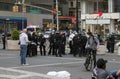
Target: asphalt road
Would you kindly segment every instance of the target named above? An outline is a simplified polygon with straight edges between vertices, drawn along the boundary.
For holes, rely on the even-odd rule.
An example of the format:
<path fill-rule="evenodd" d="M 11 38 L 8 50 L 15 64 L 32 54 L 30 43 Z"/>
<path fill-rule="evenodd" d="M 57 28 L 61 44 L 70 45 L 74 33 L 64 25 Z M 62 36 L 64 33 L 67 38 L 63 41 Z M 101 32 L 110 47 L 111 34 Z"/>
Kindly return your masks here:
<path fill-rule="evenodd" d="M 90 79 L 91 75 L 91 71 L 86 71 L 83 64 L 85 60 L 85 57 L 74 57 L 71 55 L 64 55 L 63 57 L 47 56 L 40 56 L 39 52 L 38 51 L 38 56 L 34 57 L 29 57 L 28 56 L 27 61 L 30 65 L 26 66 L 21 66 L 20 63 L 19 51 L 2 50 L 0 50 L 0 67 L 13 69 L 26 71 L 31 72 L 41 73 L 45 74 L 50 71 L 61 71 L 65 70 L 71 73 L 72 77 L 72 79 Z M 100 55 L 102 54 L 97 55 L 97 59 L 99 58 L 103 58 L 107 60 L 108 60 L 107 66 L 107 70 L 118 69 L 120 68 L 120 55 L 119 57 L 116 53 L 114 54 L 104 54 Z"/>

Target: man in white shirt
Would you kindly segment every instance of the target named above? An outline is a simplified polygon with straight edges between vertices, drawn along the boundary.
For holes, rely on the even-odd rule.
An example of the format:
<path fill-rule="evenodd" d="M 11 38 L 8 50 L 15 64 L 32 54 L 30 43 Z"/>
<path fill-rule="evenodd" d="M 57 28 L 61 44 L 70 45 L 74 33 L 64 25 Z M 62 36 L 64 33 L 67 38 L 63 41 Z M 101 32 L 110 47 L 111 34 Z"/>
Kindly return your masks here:
<path fill-rule="evenodd" d="M 20 51 L 21 61 L 21 65 L 27 65 L 26 62 L 26 58 L 27 50 L 27 46 L 29 42 L 27 34 L 27 29 L 23 29 L 23 30 L 19 37 L 20 43 Z"/>

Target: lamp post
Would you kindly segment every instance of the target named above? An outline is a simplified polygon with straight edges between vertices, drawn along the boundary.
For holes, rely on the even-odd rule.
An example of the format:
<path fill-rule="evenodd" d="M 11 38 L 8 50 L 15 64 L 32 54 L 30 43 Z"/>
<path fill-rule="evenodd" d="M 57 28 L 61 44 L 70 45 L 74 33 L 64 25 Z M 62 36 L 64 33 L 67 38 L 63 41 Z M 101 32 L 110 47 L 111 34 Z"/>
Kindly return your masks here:
<path fill-rule="evenodd" d="M 99 0 L 97 0 L 97 13 L 99 10 Z"/>
<path fill-rule="evenodd" d="M 78 22 L 78 0 L 76 0 L 76 31 L 78 32 L 79 31 Z"/>
<path fill-rule="evenodd" d="M 57 26 L 56 24 L 57 28 L 57 31 L 59 31 L 59 24 L 58 13 L 58 0 L 56 0 L 56 22 Z"/>

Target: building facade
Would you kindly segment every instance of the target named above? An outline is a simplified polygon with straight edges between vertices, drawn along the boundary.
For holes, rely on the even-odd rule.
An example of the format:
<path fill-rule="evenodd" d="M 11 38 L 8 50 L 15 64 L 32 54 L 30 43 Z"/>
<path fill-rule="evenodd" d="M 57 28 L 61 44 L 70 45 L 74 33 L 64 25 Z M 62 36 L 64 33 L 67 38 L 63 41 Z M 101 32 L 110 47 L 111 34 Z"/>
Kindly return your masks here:
<path fill-rule="evenodd" d="M 80 16 L 79 14 L 80 18 L 78 19 L 82 22 L 78 25 L 81 27 L 79 28 L 86 29 L 86 31 L 90 30 L 91 31 L 101 33 L 105 33 L 103 34 L 108 33 L 119 33 L 120 28 L 119 24 L 120 16 L 120 3 L 119 5 L 120 0 L 78 0 L 79 12 Z M 76 12 L 75 14 L 76 10 L 76 0 L 69 0 L 69 14 L 75 16 Z"/>
<path fill-rule="evenodd" d="M 28 25 L 38 25 L 42 28 L 43 27 L 49 22 L 49 23 L 53 23 L 55 18 L 56 21 L 56 17 L 53 18 L 54 14 L 53 16 L 52 11 L 55 7 L 56 0 L 51 0 L 53 1 L 49 0 L 0 0 L 0 33 L 2 33 L 5 29 L 2 27 L 7 27 L 6 31 L 11 32 L 12 28 L 18 28 L 20 30 L 24 28 Z M 68 10 L 67 0 L 58 0 L 59 11 L 61 12 L 61 16 L 64 15 L 68 16 L 70 14 L 68 12 L 69 8 Z M 22 3 L 23 2 L 28 5 L 20 5 L 17 3 Z M 31 6 L 32 4 L 34 6 Z M 30 6 L 28 6 L 29 4 Z"/>

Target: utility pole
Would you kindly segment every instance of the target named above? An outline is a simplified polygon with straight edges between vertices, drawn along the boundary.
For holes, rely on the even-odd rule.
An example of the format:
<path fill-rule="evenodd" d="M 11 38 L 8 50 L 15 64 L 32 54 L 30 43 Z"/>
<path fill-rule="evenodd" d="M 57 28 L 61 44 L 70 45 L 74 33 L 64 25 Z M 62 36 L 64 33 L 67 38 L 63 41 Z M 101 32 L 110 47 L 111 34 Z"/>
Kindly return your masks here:
<path fill-rule="evenodd" d="M 59 30 L 59 24 L 58 13 L 58 0 L 56 0 L 56 21 L 57 25 L 56 23 L 57 29 L 58 32 Z"/>
<path fill-rule="evenodd" d="M 78 32 L 79 31 L 78 22 L 78 0 L 76 0 L 76 31 Z"/>
<path fill-rule="evenodd" d="M 97 12 L 99 12 L 99 0 L 97 0 Z"/>

